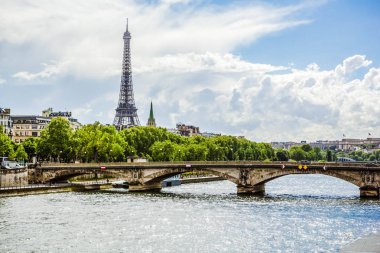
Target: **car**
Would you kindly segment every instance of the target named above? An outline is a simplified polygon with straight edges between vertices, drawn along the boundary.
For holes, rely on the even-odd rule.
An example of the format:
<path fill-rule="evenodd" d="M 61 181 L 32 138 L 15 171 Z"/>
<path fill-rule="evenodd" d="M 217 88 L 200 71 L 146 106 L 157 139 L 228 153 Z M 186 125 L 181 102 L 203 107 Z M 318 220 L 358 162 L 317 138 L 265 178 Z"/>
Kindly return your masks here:
<path fill-rule="evenodd" d="M 308 160 L 301 160 L 299 161 L 298 162 L 298 163 L 304 165 L 308 165 L 312 163 Z"/>
<path fill-rule="evenodd" d="M 342 163 L 347 162 L 356 162 L 356 160 L 346 157 L 337 157 L 336 162 L 344 162 Z"/>

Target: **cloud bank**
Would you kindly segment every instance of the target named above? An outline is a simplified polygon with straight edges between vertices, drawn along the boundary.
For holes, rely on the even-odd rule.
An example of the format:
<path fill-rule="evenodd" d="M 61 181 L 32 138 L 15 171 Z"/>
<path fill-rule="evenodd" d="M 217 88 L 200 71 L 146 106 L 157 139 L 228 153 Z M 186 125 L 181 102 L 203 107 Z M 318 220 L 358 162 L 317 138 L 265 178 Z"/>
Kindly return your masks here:
<path fill-rule="evenodd" d="M 311 20 L 300 18 L 302 12 L 316 7 L 307 1 L 296 5 L 274 6 L 268 4 L 244 2 L 238 6 L 230 2 L 227 6 L 195 1 L 168 0 L 164 1 L 80 1 L 36 0 L 12 1 L 3 0 L 0 9 L 0 50 L 3 56 L 0 60 L 0 81 L 2 106 L 11 106 L 19 114 L 35 114 L 48 107 L 71 110 L 78 119 L 85 123 L 95 122 L 112 123 L 118 96 L 123 45 L 122 36 L 125 29 L 125 18 L 129 17 L 129 29 L 132 34 L 132 56 L 135 96 L 141 123 L 145 123 L 148 116 L 149 102 L 153 100 L 157 124 L 166 127 L 173 127 L 179 121 L 200 126 L 201 130 L 227 134 L 243 135 L 257 141 L 337 139 L 344 134 L 350 137 L 366 137 L 368 132 L 380 137 L 380 108 L 377 104 L 380 97 L 380 69 L 377 63 L 363 55 L 350 55 L 334 68 L 323 70 L 315 62 L 302 69 L 251 61 L 233 53 L 235 49 L 250 45 L 260 39 L 278 32 L 310 24 Z M 16 91 L 15 84 L 22 87 L 22 93 Z M 17 103 L 9 98 L 18 96 Z"/>

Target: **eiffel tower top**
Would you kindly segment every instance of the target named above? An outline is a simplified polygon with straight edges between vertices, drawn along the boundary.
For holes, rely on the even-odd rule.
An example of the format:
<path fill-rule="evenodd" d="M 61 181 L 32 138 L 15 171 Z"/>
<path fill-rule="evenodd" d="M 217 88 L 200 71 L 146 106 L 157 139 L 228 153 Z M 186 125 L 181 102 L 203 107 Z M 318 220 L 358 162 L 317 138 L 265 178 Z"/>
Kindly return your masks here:
<path fill-rule="evenodd" d="M 124 34 L 123 39 L 131 39 L 131 35 L 128 29 L 128 19 L 127 17 L 126 30 Z"/>
<path fill-rule="evenodd" d="M 132 75 L 131 56 L 130 43 L 131 39 L 131 35 L 128 29 L 128 18 L 127 21 L 126 30 L 123 35 L 124 45 L 121 80 L 120 89 L 118 106 L 116 109 L 116 113 L 113 124 L 116 128 L 120 130 L 126 128 L 140 125 L 135 104 L 133 89 Z"/>

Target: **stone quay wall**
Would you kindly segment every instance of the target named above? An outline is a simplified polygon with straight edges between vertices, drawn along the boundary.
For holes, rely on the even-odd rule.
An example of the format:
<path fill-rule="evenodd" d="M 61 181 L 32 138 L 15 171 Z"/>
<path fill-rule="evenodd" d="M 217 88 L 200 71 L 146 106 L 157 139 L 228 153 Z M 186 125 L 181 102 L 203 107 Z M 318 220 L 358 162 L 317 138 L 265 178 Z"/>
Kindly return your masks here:
<path fill-rule="evenodd" d="M 27 186 L 28 184 L 28 172 L 27 168 L 22 168 L 24 169 L 0 169 L 0 188 L 9 187 L 16 187 Z"/>

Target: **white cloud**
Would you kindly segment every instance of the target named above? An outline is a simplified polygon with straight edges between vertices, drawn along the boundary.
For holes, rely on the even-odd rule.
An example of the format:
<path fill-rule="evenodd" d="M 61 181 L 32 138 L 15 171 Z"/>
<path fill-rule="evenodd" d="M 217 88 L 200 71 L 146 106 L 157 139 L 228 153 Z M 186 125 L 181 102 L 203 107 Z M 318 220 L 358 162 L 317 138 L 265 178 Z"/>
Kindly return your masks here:
<path fill-rule="evenodd" d="M 125 28 L 125 17 L 129 16 L 129 28 L 132 33 L 132 61 L 134 72 L 135 96 L 141 123 L 145 124 L 151 98 L 155 108 L 156 120 L 161 126 L 172 127 L 179 121 L 200 126 L 201 130 L 240 135 L 256 140 L 311 140 L 340 138 L 344 132 L 348 137 L 361 137 L 369 132 L 374 136 L 380 136 L 380 108 L 377 104 L 380 96 L 380 67 L 367 68 L 372 62 L 362 55 L 352 55 L 334 68 L 322 71 L 316 63 L 311 63 L 304 69 L 299 69 L 247 61 L 231 53 L 240 46 L 249 45 L 259 39 L 285 29 L 309 23 L 311 21 L 294 18 L 313 5 L 310 1 L 295 6 L 277 7 L 259 3 L 236 5 L 232 2 L 227 6 L 205 5 L 200 1 L 178 0 L 150 1 L 151 3 L 119 0 L 109 1 L 100 0 L 86 1 L 31 0 L 19 1 L 3 0 L 0 9 L 0 42 L 16 52 L 21 48 L 23 58 L 13 59 L 19 69 L 5 75 L 14 77 L 13 81 L 29 83 L 41 82 L 59 84 L 41 89 L 26 86 L 22 93 L 13 89 L 4 90 L 8 97 L 18 97 L 17 103 L 37 104 L 43 108 L 21 105 L 22 109 L 34 114 L 46 107 L 69 108 L 80 121 L 88 123 L 98 121 L 111 124 L 117 102 L 121 70 L 122 34 Z M 50 62 L 36 71 L 41 62 Z M 21 110 L 20 114 L 30 113 Z M 27 98 L 21 100 L 23 93 Z M 4 101 L 9 104 L 14 101 Z"/>
<path fill-rule="evenodd" d="M 363 67 L 365 67 L 369 66 L 372 62 L 372 61 L 366 59 L 364 55 L 354 55 L 344 60 L 342 64 L 338 65 L 335 70 L 338 76 L 339 75 L 343 76 L 351 73 Z"/>
<path fill-rule="evenodd" d="M 23 1 L 3 1 L 0 11 L 1 20 L 0 25 L 0 41 L 17 46 L 27 46 L 31 50 L 39 52 L 40 56 L 48 60 L 52 59 L 57 62 L 65 63 L 67 75 L 74 75 L 78 77 L 103 78 L 120 74 L 121 54 L 123 45 L 122 34 L 125 29 L 125 17 L 129 16 L 129 27 L 132 33 L 133 66 L 137 69 L 143 69 L 146 65 L 152 66 L 161 61 L 174 61 L 190 57 L 191 52 L 195 55 L 206 55 L 210 51 L 226 57 L 236 47 L 243 44 L 249 44 L 266 35 L 292 27 L 308 23 L 310 21 L 293 18 L 293 16 L 309 6 L 303 5 L 280 7 L 273 7 L 269 5 L 259 5 L 245 4 L 239 6 L 232 4 L 226 6 L 204 5 L 197 1 L 184 1 L 178 0 L 160 1 L 150 4 L 133 1 L 116 0 L 111 2 L 102 0 L 84 1 L 68 1 L 27 0 Z M 33 74 L 27 69 L 15 75 L 28 81 L 38 77 L 45 77 L 44 73 Z M 34 66 L 41 63 L 34 61 Z M 230 68 L 234 66 L 223 66 Z"/>
<path fill-rule="evenodd" d="M 289 73 L 283 74 L 277 73 L 255 72 L 254 68 L 238 73 L 232 72 L 227 68 L 222 72 L 215 72 L 213 68 L 205 68 L 189 73 L 174 73 L 167 75 L 158 72 L 144 73 L 146 80 L 156 80 L 138 92 L 147 96 L 153 96 L 155 105 L 166 110 L 172 116 L 164 114 L 160 117 L 166 117 L 167 122 L 173 122 L 173 117 L 178 121 L 186 122 L 200 126 L 202 130 L 239 134 L 244 133 L 248 138 L 267 141 L 274 140 L 302 140 L 333 139 L 341 137 L 343 133 L 352 137 L 365 137 L 368 132 L 380 135 L 380 107 L 376 106 L 380 95 L 380 69 L 372 68 L 360 79 L 342 81 L 339 74 L 334 69 L 321 71 L 315 63 L 304 69 L 294 69 Z M 340 66 L 347 66 L 353 74 L 358 68 L 359 64 L 354 67 L 348 67 L 350 60 L 354 59 L 362 59 L 360 66 L 368 66 L 369 61 L 363 56 L 348 57 Z M 139 95 L 137 100 L 143 100 L 143 96 Z"/>
<path fill-rule="evenodd" d="M 32 73 L 25 71 L 18 72 L 13 75 L 12 77 L 28 81 L 42 80 L 50 78 L 56 76 L 64 71 L 65 65 L 66 64 L 60 63 L 53 63 L 47 64 L 43 63 L 44 69 L 41 71 L 36 73 Z"/>
<path fill-rule="evenodd" d="M 189 53 L 185 54 L 168 55 L 154 59 L 148 64 L 134 69 L 136 73 L 153 72 L 158 72 L 162 71 L 169 72 L 184 73 L 202 71 L 207 71 L 225 73 L 231 73 L 254 72 L 261 74 L 276 71 L 289 69 L 286 67 L 278 66 L 274 66 L 267 64 L 256 64 L 241 60 L 240 58 L 231 54 L 225 54 L 223 55 L 216 53 L 207 52 L 204 54 Z"/>
<path fill-rule="evenodd" d="M 6 81 L 6 80 L 2 78 L 1 77 L 0 75 L 0 85 L 7 82 Z"/>

